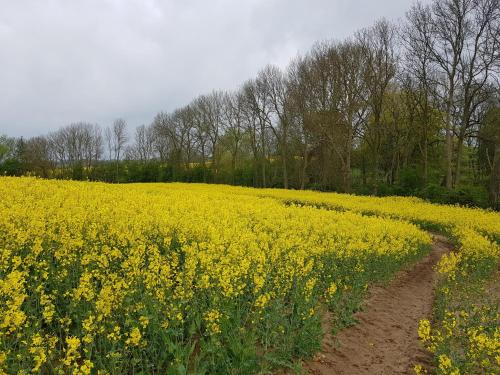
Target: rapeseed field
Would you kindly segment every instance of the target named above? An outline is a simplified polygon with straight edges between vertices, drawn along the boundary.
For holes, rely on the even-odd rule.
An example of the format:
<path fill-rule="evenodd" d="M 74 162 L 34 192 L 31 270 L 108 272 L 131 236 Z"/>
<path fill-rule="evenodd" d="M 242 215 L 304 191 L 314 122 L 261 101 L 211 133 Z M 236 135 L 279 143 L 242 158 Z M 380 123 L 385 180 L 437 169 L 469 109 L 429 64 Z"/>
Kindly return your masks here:
<path fill-rule="evenodd" d="M 484 281 L 494 272 L 499 258 L 500 214 L 456 207 L 432 205 L 412 198 L 374 198 L 335 194 L 188 184 L 129 184 L 125 185 L 1 177 L 0 182 L 0 373 L 53 373 L 60 374 L 187 373 L 254 373 L 284 366 L 293 358 L 310 356 L 318 350 L 321 338 L 321 315 L 327 308 L 334 314 L 336 327 L 348 326 L 369 284 L 389 279 L 396 271 L 420 258 L 430 250 L 431 238 L 423 229 L 438 229 L 454 238 L 460 250 L 445 257 L 438 267 L 444 278 L 440 288 L 453 294 L 450 282 L 464 284 L 471 276 Z M 468 365 L 489 369 L 498 369 L 499 329 L 486 306 L 487 325 L 476 324 L 479 312 L 457 311 L 452 297 L 442 297 L 442 321 L 422 321 L 418 334 L 439 359 L 444 374 Z M 450 327 L 450 314 L 458 316 L 473 353 L 464 357 L 455 353 L 457 344 L 444 340 L 444 327 Z M 466 318 L 475 316 L 469 325 Z"/>

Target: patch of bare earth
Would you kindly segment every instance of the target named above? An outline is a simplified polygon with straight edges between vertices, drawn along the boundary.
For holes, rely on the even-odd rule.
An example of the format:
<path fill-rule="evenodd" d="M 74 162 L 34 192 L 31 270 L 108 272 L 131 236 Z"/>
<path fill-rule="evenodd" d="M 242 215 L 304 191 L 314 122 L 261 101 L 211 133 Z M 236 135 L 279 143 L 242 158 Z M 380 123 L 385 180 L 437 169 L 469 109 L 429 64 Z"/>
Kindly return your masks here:
<path fill-rule="evenodd" d="M 435 234 L 431 253 L 409 269 L 400 271 L 388 285 L 370 287 L 369 296 L 363 304 L 362 311 L 355 314 L 357 324 L 341 331 L 333 337 L 328 321 L 328 315 L 325 315 L 324 328 L 326 333 L 322 343 L 322 351 L 311 360 L 301 364 L 308 373 L 317 375 L 326 374 L 371 374 L 411 374 L 415 363 L 430 364 L 432 359 L 419 342 L 417 332 L 419 320 L 431 316 L 437 277 L 434 266 L 445 252 L 449 251 L 452 247 L 445 237 Z"/>

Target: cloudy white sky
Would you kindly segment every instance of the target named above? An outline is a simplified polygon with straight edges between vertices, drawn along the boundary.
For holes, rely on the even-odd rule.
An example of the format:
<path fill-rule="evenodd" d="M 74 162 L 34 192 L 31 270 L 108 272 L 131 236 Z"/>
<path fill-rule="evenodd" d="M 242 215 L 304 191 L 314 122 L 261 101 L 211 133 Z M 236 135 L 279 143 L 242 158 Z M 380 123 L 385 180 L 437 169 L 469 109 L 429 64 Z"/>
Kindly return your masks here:
<path fill-rule="evenodd" d="M 72 122 L 83 121 L 107 125 L 119 116 L 125 119 L 131 127 L 150 122 L 159 110 L 170 110 L 188 103 L 195 96 L 216 89 L 234 89 L 268 63 L 285 66 L 292 57 L 307 51 L 316 40 L 341 39 L 383 17 L 395 20 L 403 17 L 413 0 L 154 0 L 0 0 L 0 133 L 12 136 L 29 136 L 43 134 Z"/>

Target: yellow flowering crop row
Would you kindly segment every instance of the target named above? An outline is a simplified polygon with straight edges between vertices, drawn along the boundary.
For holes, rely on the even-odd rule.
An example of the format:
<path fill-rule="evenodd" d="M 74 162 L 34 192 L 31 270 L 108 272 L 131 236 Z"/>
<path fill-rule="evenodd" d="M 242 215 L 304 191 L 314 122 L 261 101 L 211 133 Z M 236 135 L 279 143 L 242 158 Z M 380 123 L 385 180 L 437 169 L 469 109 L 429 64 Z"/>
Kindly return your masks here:
<path fill-rule="evenodd" d="M 458 227 L 454 231 L 454 236 L 461 242 L 457 252 L 452 252 L 443 256 L 437 266 L 438 273 L 442 275 L 437 292 L 434 325 L 426 318 L 419 323 L 419 336 L 424 344 L 436 357 L 438 361 L 437 372 L 444 375 L 475 374 L 483 373 L 494 374 L 500 373 L 500 302 L 498 298 L 498 291 L 491 290 L 491 285 L 500 281 L 499 276 L 496 272 L 498 266 L 499 246 L 469 228 Z"/>
<path fill-rule="evenodd" d="M 430 320 L 423 320 L 419 334 L 429 349 L 436 354 L 438 374 L 489 373 L 500 373 L 500 321 L 498 296 L 490 297 L 484 289 L 492 275 L 498 268 L 500 256 L 500 213 L 456 206 L 431 204 L 415 197 L 388 197 L 380 198 L 331 193 L 269 189 L 257 189 L 221 186 L 224 191 L 243 195 L 263 197 L 272 197 L 287 203 L 303 204 L 330 209 L 360 213 L 410 221 L 426 229 L 432 229 L 446 233 L 457 242 L 457 251 L 444 256 L 437 268 L 444 277 L 438 289 L 436 310 L 432 333 L 425 334 L 426 327 L 431 330 Z M 193 188 L 203 191 L 207 185 L 198 185 Z M 497 274 L 493 282 L 498 281 Z M 182 184 L 176 187 L 182 189 Z"/>
<path fill-rule="evenodd" d="M 340 317 L 349 315 L 368 284 L 388 277 L 403 265 L 423 255 L 430 244 L 430 237 L 414 225 L 398 220 L 364 216 L 351 212 L 338 212 L 291 204 L 284 205 L 282 200 L 215 186 L 176 184 L 143 184 L 121 185 L 1 177 L 0 183 L 0 372 L 9 373 L 165 373 L 227 373 L 238 369 L 238 373 L 252 373 L 295 356 L 307 355 L 318 349 L 321 333 L 318 306 L 325 303 Z"/>
<path fill-rule="evenodd" d="M 487 236 L 492 240 L 500 242 L 500 213 L 481 209 L 463 207 L 451 205 L 433 204 L 416 197 L 382 197 L 360 196 L 338 193 L 273 189 L 260 189 L 222 185 L 218 185 L 217 191 L 235 194 L 264 197 L 272 197 L 287 202 L 292 202 L 313 205 L 321 207 L 343 210 L 394 218 L 413 222 L 430 229 L 437 229 L 441 231 L 451 232 L 457 227 L 471 229 Z M 192 184 L 192 188 L 201 191 L 208 189 L 213 189 L 213 185 L 197 184 Z M 173 189 L 183 189 L 184 184 L 171 184 Z"/>
<path fill-rule="evenodd" d="M 433 325 L 426 319 L 420 323 L 419 335 L 426 346 L 436 356 L 436 372 L 445 375 L 500 373 L 500 302 L 497 294 L 490 295 L 487 285 L 500 281 L 497 271 L 500 258 L 500 214 L 496 212 L 455 206 L 430 204 L 418 198 L 394 197 L 377 198 L 331 193 L 285 191 L 268 189 L 263 190 L 236 188 L 241 194 L 274 197 L 283 201 L 310 204 L 317 206 L 405 220 L 415 223 L 423 228 L 437 230 L 447 234 L 457 242 L 457 251 L 444 255 L 436 270 L 444 276 L 438 287 Z M 417 374 L 425 371 L 417 364 L 416 369 Z"/>

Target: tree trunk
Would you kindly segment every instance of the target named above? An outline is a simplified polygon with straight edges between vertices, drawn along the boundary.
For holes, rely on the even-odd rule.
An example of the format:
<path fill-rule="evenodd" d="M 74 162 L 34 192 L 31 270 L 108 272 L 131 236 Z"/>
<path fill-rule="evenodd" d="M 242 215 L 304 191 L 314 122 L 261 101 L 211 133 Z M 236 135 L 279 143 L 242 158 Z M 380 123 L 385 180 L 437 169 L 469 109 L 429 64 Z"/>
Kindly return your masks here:
<path fill-rule="evenodd" d="M 304 150 L 303 159 L 301 176 L 300 189 L 303 190 L 305 189 L 306 178 L 307 168 L 308 156 L 307 145 Z"/>
<path fill-rule="evenodd" d="M 239 144 L 237 141 L 234 150 L 234 152 L 232 156 L 231 166 L 232 170 L 232 182 L 234 185 L 235 181 L 235 176 L 237 161 L 238 156 L 239 152 Z"/>
<path fill-rule="evenodd" d="M 454 180 L 453 187 L 457 187 L 459 185 L 460 181 L 460 177 L 461 161 L 463 148 L 464 136 L 460 133 L 458 140 L 456 154 L 456 160 L 454 174 Z"/>
<path fill-rule="evenodd" d="M 214 142 L 212 144 L 212 154 L 213 152 L 212 161 L 212 166 L 211 164 L 212 169 L 214 172 L 214 178 L 218 173 L 218 149 L 217 144 L 218 143 Z"/>
<path fill-rule="evenodd" d="M 347 151 L 345 163 L 344 169 L 345 167 L 344 174 L 344 192 L 349 193 L 351 192 L 352 188 L 352 182 L 351 161 L 351 154 L 350 149 Z"/>
<path fill-rule="evenodd" d="M 453 161 L 453 134 L 452 123 L 453 119 L 451 111 L 452 111 L 452 107 L 454 94 L 454 86 L 453 77 L 450 80 L 450 89 L 446 105 L 446 126 L 445 149 L 445 185 L 447 189 L 452 189 L 453 185 L 452 165 Z"/>
<path fill-rule="evenodd" d="M 262 187 L 265 188 L 266 186 L 266 160 L 265 145 L 265 141 L 263 133 L 261 136 L 262 152 L 261 166 L 262 170 Z"/>
<path fill-rule="evenodd" d="M 205 150 L 205 146 L 206 145 L 202 144 L 202 157 L 203 175 L 203 182 L 205 183 L 207 182 L 206 169 L 206 161 Z"/>
<path fill-rule="evenodd" d="M 285 141 L 284 144 L 282 148 L 283 149 L 282 153 L 282 157 L 283 177 L 283 184 L 285 189 L 288 189 L 288 180 L 287 161 L 287 145 Z"/>
<path fill-rule="evenodd" d="M 347 142 L 345 146 L 345 160 L 343 164 L 344 169 L 343 178 L 344 192 L 350 193 L 352 188 L 352 182 L 351 159 L 352 147 L 353 139 L 353 135 L 350 127 L 348 133 L 348 137 Z M 352 124 L 352 116 L 349 116 L 349 124 Z"/>
<path fill-rule="evenodd" d="M 468 124 L 469 115 L 468 104 L 467 104 L 462 115 L 462 119 L 458 139 L 456 155 L 456 161 L 454 175 L 454 181 L 453 185 L 454 187 L 458 186 L 460 182 L 461 162 L 463 147 L 465 136 L 466 131 Z"/>
<path fill-rule="evenodd" d="M 362 180 L 363 186 L 366 186 L 367 182 L 367 178 L 366 167 L 365 153 L 363 151 L 362 158 Z"/>
<path fill-rule="evenodd" d="M 379 176 L 379 154 L 377 151 L 374 155 L 374 187 L 373 194 L 376 195 L 378 194 Z"/>
<path fill-rule="evenodd" d="M 231 179 L 233 186 L 235 183 L 235 172 L 236 158 L 234 153 L 233 152 L 231 159 Z"/>
<path fill-rule="evenodd" d="M 494 159 L 493 157 L 492 168 L 490 177 L 489 192 L 489 198 L 491 206 L 498 211 L 500 208 L 500 141 L 496 140 L 495 144 Z"/>
<path fill-rule="evenodd" d="M 261 162 L 261 170 L 262 176 L 261 174 L 262 182 L 262 187 L 265 188 L 266 186 L 266 166 L 265 157 L 263 154 Z"/>
<path fill-rule="evenodd" d="M 424 169 L 423 174 L 424 185 L 426 185 L 428 181 L 428 147 L 427 136 L 425 136 L 423 151 L 423 164 Z"/>

